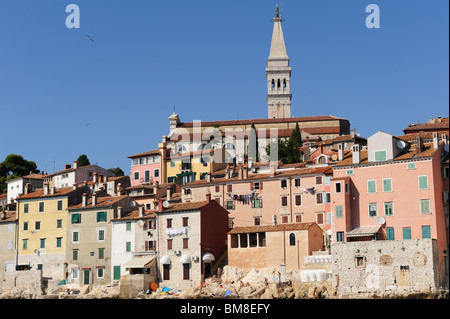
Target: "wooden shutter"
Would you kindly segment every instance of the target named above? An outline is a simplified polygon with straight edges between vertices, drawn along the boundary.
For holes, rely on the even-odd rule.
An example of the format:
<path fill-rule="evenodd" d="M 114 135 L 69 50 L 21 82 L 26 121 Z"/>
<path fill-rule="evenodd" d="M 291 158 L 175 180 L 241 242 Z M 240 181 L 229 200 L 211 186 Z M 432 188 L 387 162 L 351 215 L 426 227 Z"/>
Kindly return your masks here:
<path fill-rule="evenodd" d="M 148 226 L 148 222 L 150 221 L 144 221 L 143 229 L 146 230 L 147 230 Z"/>
<path fill-rule="evenodd" d="M 259 182 L 260 186 L 260 190 L 264 189 L 263 188 L 263 182 L 261 181 Z"/>
<path fill-rule="evenodd" d="M 148 251 L 149 246 L 149 242 L 147 241 L 145 241 L 145 251 Z"/>

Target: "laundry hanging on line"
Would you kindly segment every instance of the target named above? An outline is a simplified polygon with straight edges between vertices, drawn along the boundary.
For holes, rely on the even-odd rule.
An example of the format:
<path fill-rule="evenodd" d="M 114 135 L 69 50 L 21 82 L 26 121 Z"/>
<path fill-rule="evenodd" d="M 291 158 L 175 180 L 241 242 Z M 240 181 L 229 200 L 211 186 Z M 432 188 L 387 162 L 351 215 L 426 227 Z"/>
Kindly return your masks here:
<path fill-rule="evenodd" d="M 239 195 L 235 194 L 227 193 L 233 200 L 239 201 L 245 204 L 249 204 L 254 198 L 255 196 L 255 192 L 251 192 L 253 193 L 243 195 Z"/>

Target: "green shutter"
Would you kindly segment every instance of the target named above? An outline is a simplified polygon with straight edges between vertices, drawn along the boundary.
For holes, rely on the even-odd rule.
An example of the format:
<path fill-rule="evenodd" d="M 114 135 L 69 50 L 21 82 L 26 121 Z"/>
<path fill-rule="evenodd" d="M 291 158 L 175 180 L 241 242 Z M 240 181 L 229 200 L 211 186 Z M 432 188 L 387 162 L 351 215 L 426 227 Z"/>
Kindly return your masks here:
<path fill-rule="evenodd" d="M 100 211 L 102 212 L 97 212 L 97 222 L 105 222 L 106 220 L 106 212 L 104 211 Z"/>
<path fill-rule="evenodd" d="M 422 226 L 422 238 L 431 238 L 430 230 L 430 226 Z"/>
<path fill-rule="evenodd" d="M 391 192 L 392 190 L 392 180 L 390 179 L 383 179 L 383 191 L 386 192 Z"/>
<path fill-rule="evenodd" d="M 403 228 L 403 239 L 411 239 L 411 228 L 407 227 Z"/>
<path fill-rule="evenodd" d="M 339 205 L 335 207 L 336 211 L 336 218 L 342 218 L 343 216 L 343 207 L 340 205 Z"/>
<path fill-rule="evenodd" d="M 375 161 L 386 161 L 387 156 L 386 155 L 386 151 L 384 150 L 382 151 L 375 151 L 374 153 L 375 157 Z"/>
<path fill-rule="evenodd" d="M 423 200 L 420 200 L 420 213 L 423 214 L 430 214 L 430 201 L 427 199 Z"/>
<path fill-rule="evenodd" d="M 375 193 L 376 191 L 376 181 L 374 180 L 371 180 L 367 181 L 367 189 L 368 193 Z"/>
<path fill-rule="evenodd" d="M 387 240 L 393 240 L 395 239 L 394 232 L 394 228 L 390 227 L 388 227 L 387 229 L 386 227 L 386 232 Z"/>
<path fill-rule="evenodd" d="M 418 177 L 419 185 L 419 189 L 428 189 L 428 180 L 427 176 L 420 176 Z"/>

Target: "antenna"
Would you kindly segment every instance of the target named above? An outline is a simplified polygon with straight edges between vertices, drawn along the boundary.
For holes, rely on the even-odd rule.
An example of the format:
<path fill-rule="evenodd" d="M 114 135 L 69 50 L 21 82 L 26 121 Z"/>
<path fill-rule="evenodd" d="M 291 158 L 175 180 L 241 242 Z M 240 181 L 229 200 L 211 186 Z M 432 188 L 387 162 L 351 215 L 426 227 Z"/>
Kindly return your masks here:
<path fill-rule="evenodd" d="M 52 161 L 53 165 L 53 172 L 55 172 L 55 162 L 56 164 L 55 156 Z"/>

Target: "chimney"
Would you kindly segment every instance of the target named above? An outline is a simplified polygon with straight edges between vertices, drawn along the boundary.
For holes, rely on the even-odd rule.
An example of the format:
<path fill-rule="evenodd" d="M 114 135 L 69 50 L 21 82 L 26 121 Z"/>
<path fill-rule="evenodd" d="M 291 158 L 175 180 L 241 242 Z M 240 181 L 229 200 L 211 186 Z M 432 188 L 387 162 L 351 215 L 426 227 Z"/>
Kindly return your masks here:
<path fill-rule="evenodd" d="M 355 129 L 352 129 L 351 132 L 351 137 L 354 138 L 355 136 Z"/>
<path fill-rule="evenodd" d="M 238 179 L 242 180 L 243 178 L 243 168 L 244 167 L 240 166 L 238 172 Z"/>
<path fill-rule="evenodd" d="M 271 162 L 269 166 L 269 175 L 271 176 L 275 176 L 277 167 L 277 162 Z"/>
<path fill-rule="evenodd" d="M 118 196 L 122 195 L 123 189 L 122 185 L 123 184 L 119 183 L 117 185 L 117 196 Z"/>
<path fill-rule="evenodd" d="M 55 186 L 52 186 L 51 189 L 51 193 L 52 195 L 55 194 Z"/>
<path fill-rule="evenodd" d="M 248 177 L 248 169 L 247 167 L 243 167 L 243 177 L 242 175 L 243 179 L 247 179 Z"/>
<path fill-rule="evenodd" d="M 162 200 L 158 200 L 158 211 L 163 211 L 163 201 Z"/>
<path fill-rule="evenodd" d="M 93 181 L 95 185 L 98 181 L 98 176 L 97 172 L 94 172 L 93 175 Z"/>
<path fill-rule="evenodd" d="M 344 154 L 344 145 L 345 144 L 342 143 L 338 144 L 338 160 L 341 161 L 343 160 Z"/>
<path fill-rule="evenodd" d="M 76 190 L 77 189 L 77 185 L 75 182 L 73 185 L 73 190 Z"/>
<path fill-rule="evenodd" d="M 438 149 L 439 145 L 439 134 L 437 132 L 433 132 L 433 145 L 434 149 Z"/>
<path fill-rule="evenodd" d="M 29 183 L 28 182 L 25 186 L 25 195 L 29 193 L 31 193 L 31 184 Z"/>
<path fill-rule="evenodd" d="M 98 177 L 98 181 L 99 183 L 103 183 L 103 174 L 99 174 Z"/>
<path fill-rule="evenodd" d="M 423 151 L 423 146 L 424 148 L 423 142 L 423 138 L 421 136 L 417 136 L 416 141 L 416 154 L 417 154 Z"/>
<path fill-rule="evenodd" d="M 1 220 L 7 219 L 6 218 L 6 212 L 4 211 L 2 211 L 1 216 Z"/>
<path fill-rule="evenodd" d="M 140 205 L 138 209 L 139 213 L 139 217 L 143 217 L 144 215 L 144 205 Z"/>
<path fill-rule="evenodd" d="M 168 186 L 166 190 L 167 192 L 166 200 L 169 201 L 170 201 L 171 195 L 171 188 L 169 187 Z"/>
<path fill-rule="evenodd" d="M 78 161 L 73 161 L 73 168 L 76 169 L 78 168 Z"/>
<path fill-rule="evenodd" d="M 229 179 L 230 177 L 230 168 L 228 163 L 225 169 L 225 179 Z"/>
<path fill-rule="evenodd" d="M 65 169 L 70 169 L 71 168 L 71 164 L 65 164 Z"/>
<path fill-rule="evenodd" d="M 48 195 L 49 193 L 49 183 L 47 182 L 45 182 L 43 186 L 44 186 L 44 195 Z"/>
<path fill-rule="evenodd" d="M 82 195 L 82 205 L 83 207 L 86 206 L 87 202 L 87 195 L 88 194 L 84 193 Z"/>
<path fill-rule="evenodd" d="M 207 193 L 206 196 L 206 202 L 209 202 L 207 203 L 211 202 L 211 193 Z"/>
<path fill-rule="evenodd" d="M 97 204 L 97 194 L 95 191 L 92 195 L 92 206 L 96 206 Z"/>
<path fill-rule="evenodd" d="M 253 157 L 249 157 L 248 160 L 248 169 L 251 169 L 253 166 Z"/>
<path fill-rule="evenodd" d="M 211 182 L 211 173 L 209 172 L 206 174 L 206 178 L 207 182 Z"/>
<path fill-rule="evenodd" d="M 122 217 L 122 213 L 123 207 L 119 206 L 117 208 L 117 212 L 118 218 L 121 218 Z"/>
<path fill-rule="evenodd" d="M 359 164 L 361 159 L 360 158 L 360 145 L 358 144 L 356 144 L 352 146 L 352 154 L 353 164 Z"/>

